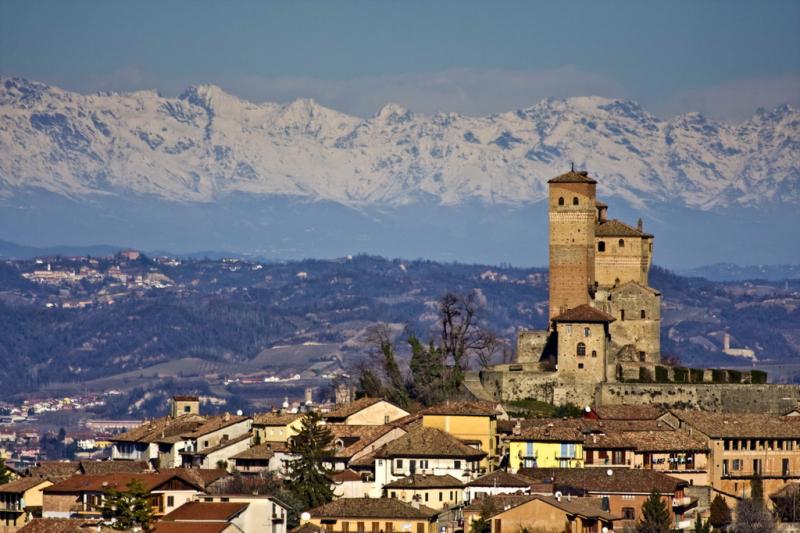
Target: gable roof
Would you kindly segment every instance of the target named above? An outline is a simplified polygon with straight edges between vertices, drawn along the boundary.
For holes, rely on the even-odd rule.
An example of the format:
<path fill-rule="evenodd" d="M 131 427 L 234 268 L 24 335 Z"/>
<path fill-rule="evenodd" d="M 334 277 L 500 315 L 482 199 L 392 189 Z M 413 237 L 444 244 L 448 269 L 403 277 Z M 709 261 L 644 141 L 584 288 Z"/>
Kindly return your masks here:
<path fill-rule="evenodd" d="M 53 481 L 57 481 L 69 478 L 77 472 L 79 468 L 79 463 L 74 461 L 42 461 L 28 470 L 29 475 L 33 477 L 47 478 Z"/>
<path fill-rule="evenodd" d="M 448 457 L 470 459 L 483 458 L 487 454 L 465 444 L 448 433 L 438 429 L 426 427 L 418 427 L 399 438 L 386 444 L 375 453 L 375 457 L 386 458 L 401 457 L 423 457 L 427 458 L 440 457 Z"/>
<path fill-rule="evenodd" d="M 587 304 L 582 304 L 566 311 L 551 319 L 555 322 L 580 323 L 609 323 L 616 320 L 613 316 L 591 306 Z"/>
<path fill-rule="evenodd" d="M 164 516 L 162 520 L 167 521 L 187 521 L 191 522 L 195 521 L 214 522 L 228 522 L 240 514 L 249 507 L 249 503 L 245 502 L 209 502 L 191 501 L 184 504 Z"/>
<path fill-rule="evenodd" d="M 632 289 L 639 293 L 647 293 L 655 295 L 661 295 L 661 292 L 656 289 L 644 285 L 634 280 L 629 280 L 617 286 L 612 287 L 609 292 L 613 295 L 616 295 L 622 292 L 626 292 Z"/>
<path fill-rule="evenodd" d="M 368 397 L 364 397 L 340 406 L 329 412 L 324 414 L 323 418 L 327 420 L 343 420 L 361 411 L 378 403 L 383 402 L 402 410 L 401 408 L 382 398 Z"/>
<path fill-rule="evenodd" d="M 139 426 L 123 433 L 116 435 L 111 438 L 112 442 L 139 442 L 143 443 L 158 442 L 176 442 L 181 440 L 181 434 L 192 431 L 203 424 L 207 418 L 196 414 L 185 414 L 174 418 L 170 417 L 165 417 L 144 422 Z"/>
<path fill-rule="evenodd" d="M 531 481 L 521 476 L 502 470 L 496 470 L 492 472 L 466 483 L 465 486 L 470 487 L 499 487 L 526 488 L 530 487 Z"/>
<path fill-rule="evenodd" d="M 233 416 L 226 413 L 225 414 L 216 416 L 209 418 L 199 426 L 188 432 L 181 435 L 182 437 L 190 439 L 196 439 L 213 432 L 242 422 L 251 418 L 247 416 Z"/>
<path fill-rule="evenodd" d="M 412 505 L 393 498 L 340 498 L 329 503 L 313 509 L 309 511 L 312 517 L 319 518 L 390 518 L 435 520 L 438 515 L 437 511 L 422 505 L 417 508 Z"/>
<path fill-rule="evenodd" d="M 216 445 L 211 447 L 205 448 L 202 450 L 192 452 L 188 451 L 181 451 L 180 454 L 185 455 L 201 457 L 204 457 L 213 453 L 251 438 L 251 433 L 245 433 L 232 439 L 222 440 Z"/>
<path fill-rule="evenodd" d="M 586 183 L 595 184 L 598 182 L 589 176 L 587 171 L 575 171 L 573 170 L 557 176 L 548 180 L 548 183 Z"/>
<path fill-rule="evenodd" d="M 488 402 L 472 401 L 455 401 L 438 404 L 425 409 L 420 413 L 423 415 L 438 415 L 495 417 L 499 414 L 494 404 Z"/>
<path fill-rule="evenodd" d="M 330 424 L 326 426 L 330 431 L 333 437 L 334 449 L 334 457 L 341 458 L 349 458 L 361 451 L 388 433 L 398 428 L 391 425 L 383 425 L 379 426 L 371 425 L 360 425 Z M 342 444 L 339 448 L 334 447 L 338 444 Z"/>
<path fill-rule="evenodd" d="M 122 474 L 92 475 L 76 475 L 44 489 L 44 493 L 68 493 L 91 492 L 103 492 L 108 489 L 125 490 L 126 486 L 133 480 L 140 481 L 147 492 L 155 490 L 172 479 L 178 479 L 195 489 L 199 491 L 203 488 L 187 476 L 168 472 L 146 474 Z"/>
<path fill-rule="evenodd" d="M 640 230 L 622 222 L 616 219 L 609 219 L 609 220 L 598 222 L 595 226 L 595 237 L 630 237 L 653 238 L 652 234 L 646 233 Z"/>
<path fill-rule="evenodd" d="M 222 469 L 216 468 L 212 469 L 194 468 L 172 468 L 170 469 L 161 469 L 158 473 L 176 475 L 191 481 L 204 489 L 216 481 L 229 475 L 226 469 Z"/>
<path fill-rule="evenodd" d="M 289 449 L 288 443 L 281 441 L 267 441 L 249 448 L 233 456 L 232 459 L 236 460 L 240 459 L 265 460 L 272 458 L 275 453 L 287 453 Z"/>
<path fill-rule="evenodd" d="M 267 413 L 262 413 L 254 415 L 253 425 L 266 426 L 285 426 L 290 424 L 303 417 L 303 413 L 274 413 L 271 412 Z"/>
<path fill-rule="evenodd" d="M 103 525 L 101 520 L 49 518 L 35 518 L 17 530 L 17 533 L 95 533 L 116 532 L 113 528 Z"/>
<path fill-rule="evenodd" d="M 557 442 L 583 443 L 585 437 L 583 429 L 578 425 L 559 425 L 549 424 L 544 426 L 530 427 L 521 430 L 518 434 L 514 434 L 508 437 L 508 441 Z"/>
<path fill-rule="evenodd" d="M 81 473 L 89 475 L 99 475 L 115 473 L 143 473 L 149 471 L 148 463 L 143 461 L 102 460 L 104 461 L 81 461 L 79 464 L 79 469 Z"/>
<path fill-rule="evenodd" d="M 598 405 L 591 408 L 590 414 L 601 420 L 656 420 L 665 413 L 664 409 L 655 406 L 645 405 Z"/>
<path fill-rule="evenodd" d="M 534 495 L 512 494 L 498 494 L 475 499 L 469 504 L 464 507 L 464 511 L 481 511 L 484 505 L 488 500 L 492 505 L 495 510 L 495 514 L 506 511 L 534 499 Z"/>
<path fill-rule="evenodd" d="M 560 499 L 553 496 L 548 496 L 536 495 L 535 499 L 542 501 L 552 506 L 562 510 L 568 514 L 586 518 L 593 518 L 608 521 L 619 520 L 623 516 L 615 515 L 602 509 L 601 502 L 598 498 L 582 498 L 570 499 L 562 498 Z"/>
<path fill-rule="evenodd" d="M 6 493 L 21 494 L 31 489 L 43 484 L 48 483 L 52 484 L 52 482 L 47 479 L 36 477 L 24 477 L 4 484 L 0 484 L 0 493 Z"/>
<path fill-rule="evenodd" d="M 657 489 L 663 495 L 673 494 L 678 488 L 688 485 L 686 481 L 647 469 L 640 469 L 618 468 L 613 469 L 597 468 L 524 468 L 519 470 L 518 474 L 538 482 L 552 480 L 555 486 L 561 488 L 572 488 L 577 490 L 597 493 L 648 494 Z"/>
<path fill-rule="evenodd" d="M 384 485 L 384 488 L 397 489 L 424 489 L 447 488 L 461 488 L 465 485 L 454 477 L 450 475 L 436 475 L 417 474 L 401 478 Z"/>
<path fill-rule="evenodd" d="M 671 414 L 685 423 L 708 436 L 714 438 L 730 437 L 741 438 L 797 438 L 800 434 L 800 417 L 792 417 L 772 415 L 764 413 L 722 413 L 688 410 L 670 410 Z"/>

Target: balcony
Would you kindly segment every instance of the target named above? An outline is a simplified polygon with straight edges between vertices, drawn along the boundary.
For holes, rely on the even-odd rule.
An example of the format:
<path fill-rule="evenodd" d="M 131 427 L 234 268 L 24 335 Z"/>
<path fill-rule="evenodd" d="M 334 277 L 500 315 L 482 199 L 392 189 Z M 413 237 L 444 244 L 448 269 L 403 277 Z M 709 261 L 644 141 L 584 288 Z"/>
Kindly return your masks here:
<path fill-rule="evenodd" d="M 800 477 L 800 473 L 787 469 L 776 469 L 772 470 L 763 470 L 759 473 L 762 478 L 782 479 Z M 738 471 L 729 470 L 727 471 L 723 471 L 722 476 L 723 479 L 750 479 L 756 474 L 751 470 L 736 470 Z"/>

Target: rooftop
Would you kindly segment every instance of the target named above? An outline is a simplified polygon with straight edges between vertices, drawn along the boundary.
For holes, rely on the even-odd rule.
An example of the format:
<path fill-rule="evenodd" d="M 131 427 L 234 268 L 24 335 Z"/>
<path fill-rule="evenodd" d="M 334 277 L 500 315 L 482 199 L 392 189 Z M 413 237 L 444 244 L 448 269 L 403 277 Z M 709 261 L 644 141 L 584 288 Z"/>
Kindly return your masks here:
<path fill-rule="evenodd" d="M 81 473 L 91 475 L 99 475 L 117 473 L 143 473 L 149 470 L 147 462 L 143 461 L 119 461 L 105 460 L 103 461 L 81 461 L 79 464 L 79 469 Z"/>
<path fill-rule="evenodd" d="M 384 458 L 397 457 L 449 457 L 471 459 L 484 458 L 485 453 L 463 443 L 451 435 L 438 429 L 426 427 L 418 427 L 405 435 L 386 444 L 377 451 L 375 456 Z"/>
<path fill-rule="evenodd" d="M 192 439 L 198 438 L 213 432 L 242 422 L 250 419 L 250 417 L 244 416 L 237 416 L 226 414 L 216 416 L 209 418 L 199 426 L 193 430 L 182 435 L 182 437 Z"/>
<path fill-rule="evenodd" d="M 169 472 L 146 474 L 127 474 L 87 475 L 75 475 L 43 490 L 48 493 L 103 492 L 108 489 L 113 488 L 124 490 L 129 483 L 134 480 L 141 482 L 146 491 L 152 491 L 175 478 L 179 478 L 188 485 L 194 486 L 198 491 L 203 488 L 187 476 Z"/>
<path fill-rule="evenodd" d="M 587 304 L 583 304 L 566 311 L 553 318 L 553 322 L 584 323 L 601 323 L 612 322 L 616 319 L 608 314 Z"/>
<path fill-rule="evenodd" d="M 665 410 L 655 406 L 643 405 L 599 405 L 591 408 L 591 414 L 602 420 L 653 420 L 657 419 L 664 414 Z"/>
<path fill-rule="evenodd" d="M 402 502 L 396 499 L 386 498 L 341 498 L 326 504 L 310 510 L 311 516 L 317 518 L 384 518 L 421 519 L 434 521 L 439 512 L 422 505 L 418 508 L 408 503 Z"/>
<path fill-rule="evenodd" d="M 331 432 L 335 449 L 335 457 L 343 458 L 347 458 L 351 457 L 396 428 L 391 425 L 382 425 L 378 426 L 368 425 L 358 425 L 330 424 L 326 426 Z"/>
<path fill-rule="evenodd" d="M 253 421 L 253 425 L 268 426 L 285 426 L 303 417 L 303 413 L 274 413 L 270 412 L 268 413 L 263 413 L 255 415 Z"/>
<path fill-rule="evenodd" d="M 417 474 L 401 478 L 384 485 L 384 488 L 391 489 L 425 489 L 448 488 L 461 488 L 465 485 L 454 477 L 450 475 L 434 475 Z"/>
<path fill-rule="evenodd" d="M 422 415 L 440 415 L 463 416 L 497 416 L 498 413 L 495 405 L 489 402 L 471 401 L 453 401 L 439 404 L 428 408 L 422 411 Z"/>
<path fill-rule="evenodd" d="M 232 459 L 251 459 L 255 460 L 259 459 L 266 460 L 272 458 L 275 453 L 287 453 L 289 448 L 287 443 L 282 441 L 268 441 L 251 447 L 248 449 L 233 456 Z"/>
<path fill-rule="evenodd" d="M 221 533 L 230 527 L 230 523 L 220 522 L 210 522 L 206 523 L 198 522 L 173 522 L 159 521 L 153 524 L 153 529 L 149 530 L 152 533 Z"/>
<path fill-rule="evenodd" d="M 518 474 L 538 482 L 545 482 L 550 480 L 559 488 L 572 488 L 578 490 L 598 493 L 643 494 L 650 494 L 654 489 L 665 495 L 672 494 L 679 488 L 688 484 L 686 481 L 646 469 L 637 469 L 619 468 L 615 469 L 593 468 L 522 468 Z"/>
<path fill-rule="evenodd" d="M 595 237 L 635 237 L 652 238 L 653 235 L 642 231 L 616 219 L 610 219 L 602 222 L 598 222 L 595 226 Z"/>
<path fill-rule="evenodd" d="M 324 415 L 325 420 L 340 419 L 345 419 L 367 408 L 380 402 L 386 402 L 383 398 L 364 397 L 340 406 Z"/>
<path fill-rule="evenodd" d="M 670 413 L 686 424 L 712 438 L 730 437 L 735 438 L 800 438 L 800 417 L 770 415 L 763 413 L 718 413 L 690 410 L 671 410 Z"/>
<path fill-rule="evenodd" d="M 6 483 L 0 485 L 0 493 L 9 493 L 20 494 L 35 487 L 44 483 L 51 483 L 49 480 L 38 477 L 25 477 Z"/>
<path fill-rule="evenodd" d="M 472 487 L 508 487 L 524 489 L 531 486 L 530 480 L 518 475 L 502 470 L 496 470 L 492 472 L 465 484 L 465 486 Z"/>
<path fill-rule="evenodd" d="M 116 532 L 113 528 L 103 525 L 101 520 L 71 519 L 35 518 L 16 531 L 20 533 L 99 533 Z M 196 532 L 199 533 L 207 533 L 205 532 Z"/>
<path fill-rule="evenodd" d="M 183 433 L 189 432 L 194 430 L 200 426 L 206 421 L 205 417 L 194 414 L 186 414 L 175 418 L 169 417 L 165 417 L 143 422 L 142 425 L 113 437 L 112 441 L 131 442 L 141 442 L 145 443 L 156 442 L 176 442 L 180 440 Z"/>
<path fill-rule="evenodd" d="M 250 504 L 246 502 L 206 502 L 192 501 L 184 504 L 174 510 L 163 517 L 163 521 L 181 521 L 228 522 L 246 509 Z"/>
<path fill-rule="evenodd" d="M 578 171 L 572 170 L 568 172 L 555 177 L 548 180 L 548 183 L 586 183 L 595 184 L 598 182 L 589 176 L 587 171 Z"/>

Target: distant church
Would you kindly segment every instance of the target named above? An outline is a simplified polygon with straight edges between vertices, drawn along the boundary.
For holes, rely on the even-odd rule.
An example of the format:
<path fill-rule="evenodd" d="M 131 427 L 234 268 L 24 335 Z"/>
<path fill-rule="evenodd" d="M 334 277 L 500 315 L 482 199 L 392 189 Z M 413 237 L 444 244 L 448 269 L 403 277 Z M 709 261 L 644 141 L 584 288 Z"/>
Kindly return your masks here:
<path fill-rule="evenodd" d="M 649 286 L 648 276 L 652 261 L 654 236 L 644 231 L 641 218 L 635 227 L 608 217 L 608 206 L 596 198 L 597 181 L 586 172 L 573 170 L 548 180 L 549 252 L 549 322 L 547 330 L 523 330 L 518 333 L 515 362 L 508 364 L 498 364 L 467 375 L 465 386 L 473 396 L 486 400 L 508 400 L 532 398 L 557 404 L 644 403 L 701 407 L 710 410 L 720 409 L 778 411 L 787 406 L 796 406 L 800 396 L 800 386 L 756 385 L 749 374 L 731 373 L 731 379 L 720 384 L 714 377 L 721 371 L 667 367 L 661 364 L 660 331 L 660 292 Z"/>

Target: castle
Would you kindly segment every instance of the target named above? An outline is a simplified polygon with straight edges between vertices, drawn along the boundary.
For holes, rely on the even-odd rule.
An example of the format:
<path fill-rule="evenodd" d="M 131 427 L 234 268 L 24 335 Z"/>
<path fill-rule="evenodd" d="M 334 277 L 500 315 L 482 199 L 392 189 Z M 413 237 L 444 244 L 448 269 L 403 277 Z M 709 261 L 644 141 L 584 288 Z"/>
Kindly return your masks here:
<path fill-rule="evenodd" d="M 756 384 L 747 378 L 720 383 L 710 370 L 673 369 L 661 365 L 660 334 L 660 292 L 649 286 L 648 276 L 653 254 L 654 235 L 644 231 L 641 218 L 635 227 L 608 217 L 608 206 L 596 198 L 597 181 L 586 172 L 573 170 L 548 180 L 549 256 L 549 326 L 547 330 L 523 330 L 518 333 L 515 363 L 491 366 L 467 377 L 467 386 L 474 395 L 483 399 L 506 400 L 533 398 L 557 404 L 574 403 L 581 406 L 602 403 L 650 403 L 670 406 L 699 407 L 710 410 L 769 411 L 777 412 L 795 407 L 800 399 L 800 388 L 795 386 Z"/>

